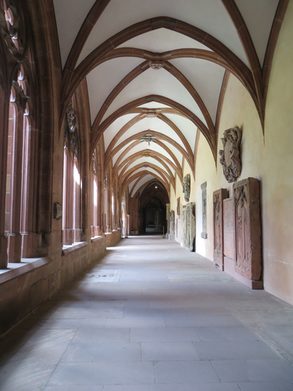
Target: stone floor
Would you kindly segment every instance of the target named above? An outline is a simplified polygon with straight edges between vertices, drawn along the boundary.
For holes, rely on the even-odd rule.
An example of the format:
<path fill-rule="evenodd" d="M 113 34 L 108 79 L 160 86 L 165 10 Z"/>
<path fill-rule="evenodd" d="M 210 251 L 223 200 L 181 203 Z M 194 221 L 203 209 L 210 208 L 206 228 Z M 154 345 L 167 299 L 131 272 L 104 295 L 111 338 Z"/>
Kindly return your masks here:
<path fill-rule="evenodd" d="M 95 267 L 70 289 L 62 292 L 52 301 L 33 314 L 7 336 L 1 346 L 2 354 L 0 376 L 0 391 L 35 390 L 142 391 L 293 391 L 293 307 L 262 291 L 252 291 L 214 268 L 211 262 L 182 248 L 178 244 L 156 237 L 134 237 L 122 241 L 117 247 L 109 249 L 103 264 Z"/>

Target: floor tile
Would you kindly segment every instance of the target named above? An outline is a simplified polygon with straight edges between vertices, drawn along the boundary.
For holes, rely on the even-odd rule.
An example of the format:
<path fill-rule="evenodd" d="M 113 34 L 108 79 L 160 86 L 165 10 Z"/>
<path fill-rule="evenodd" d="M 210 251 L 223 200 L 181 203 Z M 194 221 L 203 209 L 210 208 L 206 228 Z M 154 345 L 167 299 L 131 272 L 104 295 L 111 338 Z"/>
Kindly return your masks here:
<path fill-rule="evenodd" d="M 154 383 L 153 363 L 141 362 L 128 364 L 124 362 L 104 362 L 88 363 L 60 363 L 51 377 L 48 385 L 53 386 L 57 385 L 59 386 L 82 385 L 86 387 L 96 385 L 119 384 L 123 385 L 132 384 L 150 384 Z"/>
<path fill-rule="evenodd" d="M 193 344 L 190 342 L 144 342 L 141 344 L 142 348 L 142 361 L 177 361 L 198 360 L 199 358 L 197 354 Z"/>
<path fill-rule="evenodd" d="M 62 291 L 19 325 L 0 342 L 0 389 L 4 391 L 32 391 L 36 390 L 59 391 L 261 391 L 293 391 L 293 307 L 262 291 L 253 291 L 214 268 L 212 263 L 193 253 L 188 252 L 176 243 L 157 237 L 140 237 L 122 240 L 119 245 L 108 250 L 103 262 L 95 266 L 70 288 Z"/>
<path fill-rule="evenodd" d="M 150 327 L 148 328 L 131 328 L 130 333 L 130 337 L 131 341 L 144 342 L 172 342 L 195 341 L 200 341 L 200 337 L 198 333 L 196 328 L 180 327 Z"/>
<path fill-rule="evenodd" d="M 237 360 L 253 358 L 258 359 L 275 359 L 279 358 L 277 354 L 268 347 L 267 345 L 260 341 L 242 341 L 240 340 L 235 342 L 225 341 L 216 341 L 198 342 L 194 342 L 195 347 L 200 359 L 205 360 L 229 360 L 233 359 Z"/>
<path fill-rule="evenodd" d="M 171 384 L 183 384 L 204 383 L 219 382 L 217 375 L 210 363 L 211 362 L 185 361 L 177 361 L 175 362 L 159 362 L 155 364 L 155 369 L 156 383 Z"/>

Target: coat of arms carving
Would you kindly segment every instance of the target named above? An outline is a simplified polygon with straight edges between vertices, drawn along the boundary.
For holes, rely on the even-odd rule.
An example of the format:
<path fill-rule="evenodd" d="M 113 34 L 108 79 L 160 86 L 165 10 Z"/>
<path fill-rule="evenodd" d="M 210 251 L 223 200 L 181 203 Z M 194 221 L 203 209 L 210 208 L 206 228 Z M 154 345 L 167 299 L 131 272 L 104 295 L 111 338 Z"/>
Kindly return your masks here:
<path fill-rule="evenodd" d="M 188 174 L 184 176 L 183 181 L 183 190 L 184 198 L 186 202 L 189 202 L 190 194 L 190 174 Z"/>
<path fill-rule="evenodd" d="M 224 131 L 224 136 L 222 139 L 223 146 L 223 150 L 220 150 L 220 162 L 223 167 L 223 172 L 225 177 L 229 183 L 235 182 L 240 175 L 242 170 L 241 155 L 241 151 L 240 149 L 242 137 L 242 128 L 238 127 L 228 129 Z"/>

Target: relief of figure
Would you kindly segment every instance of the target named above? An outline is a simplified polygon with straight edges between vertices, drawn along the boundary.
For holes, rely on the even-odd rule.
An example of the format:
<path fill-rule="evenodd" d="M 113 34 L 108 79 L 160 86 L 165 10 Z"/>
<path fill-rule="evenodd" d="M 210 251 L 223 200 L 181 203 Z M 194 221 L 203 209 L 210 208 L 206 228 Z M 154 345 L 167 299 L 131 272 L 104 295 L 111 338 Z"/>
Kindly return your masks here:
<path fill-rule="evenodd" d="M 235 189 L 236 215 L 236 265 L 237 269 L 241 271 L 245 275 L 249 277 L 251 265 L 250 264 L 250 244 L 249 235 L 247 231 L 249 229 L 248 225 L 248 207 L 245 186 Z"/>

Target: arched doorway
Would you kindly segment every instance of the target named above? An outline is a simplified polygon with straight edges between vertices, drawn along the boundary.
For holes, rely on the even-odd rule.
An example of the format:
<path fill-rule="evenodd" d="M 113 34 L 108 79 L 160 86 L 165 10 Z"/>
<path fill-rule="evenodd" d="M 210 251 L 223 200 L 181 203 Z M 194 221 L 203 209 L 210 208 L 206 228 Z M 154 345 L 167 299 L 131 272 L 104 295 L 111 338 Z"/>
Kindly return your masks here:
<path fill-rule="evenodd" d="M 169 203 L 169 198 L 167 193 L 165 189 L 161 184 L 157 182 L 153 182 L 143 190 L 139 200 L 139 218 L 140 226 L 139 233 L 143 235 L 161 235 L 165 233 L 167 228 L 166 215 L 166 204 Z"/>

